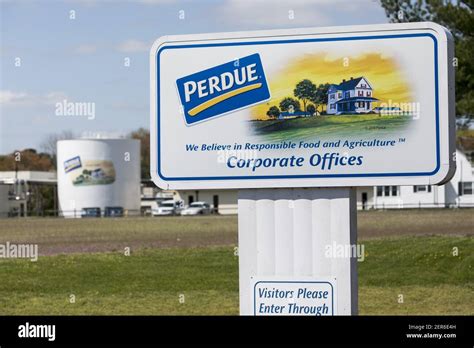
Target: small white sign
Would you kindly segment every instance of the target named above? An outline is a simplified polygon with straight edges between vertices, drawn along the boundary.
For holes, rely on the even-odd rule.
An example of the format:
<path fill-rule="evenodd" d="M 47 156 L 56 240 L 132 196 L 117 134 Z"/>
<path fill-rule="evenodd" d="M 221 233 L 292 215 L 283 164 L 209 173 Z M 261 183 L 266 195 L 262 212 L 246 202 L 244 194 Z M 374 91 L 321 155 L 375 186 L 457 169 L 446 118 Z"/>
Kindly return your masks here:
<path fill-rule="evenodd" d="M 331 316 L 337 314 L 335 310 L 335 279 L 330 280 L 253 280 L 252 293 L 254 308 L 254 315 L 261 316 L 283 315 L 312 316 Z"/>

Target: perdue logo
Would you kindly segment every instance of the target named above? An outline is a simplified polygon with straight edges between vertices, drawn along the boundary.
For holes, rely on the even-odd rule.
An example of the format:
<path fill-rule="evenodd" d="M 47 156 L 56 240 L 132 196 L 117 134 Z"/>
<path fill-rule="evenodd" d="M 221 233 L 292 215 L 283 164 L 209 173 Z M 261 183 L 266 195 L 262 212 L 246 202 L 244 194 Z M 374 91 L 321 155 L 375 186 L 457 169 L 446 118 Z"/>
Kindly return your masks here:
<path fill-rule="evenodd" d="M 81 161 L 79 156 L 76 156 L 64 162 L 64 167 L 65 173 L 67 173 L 82 166 Z"/>
<path fill-rule="evenodd" d="M 190 125 L 233 111 L 268 100 L 270 97 L 268 86 L 259 54 L 253 54 L 248 56 L 189 75 L 181 78 L 176 81 L 179 94 L 185 117 L 186 123 Z"/>

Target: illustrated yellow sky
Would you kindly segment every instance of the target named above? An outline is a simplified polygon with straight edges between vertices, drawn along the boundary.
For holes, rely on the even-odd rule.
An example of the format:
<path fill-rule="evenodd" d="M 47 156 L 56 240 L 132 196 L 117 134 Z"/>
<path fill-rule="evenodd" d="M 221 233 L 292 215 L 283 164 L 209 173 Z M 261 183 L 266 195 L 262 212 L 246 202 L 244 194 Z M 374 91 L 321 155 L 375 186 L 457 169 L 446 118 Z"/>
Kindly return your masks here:
<path fill-rule="evenodd" d="M 324 83 L 335 84 L 341 83 L 343 79 L 357 78 L 363 75 L 373 87 L 373 96 L 381 101 L 377 103 L 390 101 L 400 103 L 412 102 L 412 94 L 408 84 L 394 58 L 378 52 L 365 54 L 354 56 L 337 57 L 322 53 L 318 54 L 307 54 L 288 63 L 286 67 L 275 76 L 267 76 L 272 98 L 268 101 L 251 108 L 251 114 L 253 119 L 267 119 L 266 113 L 270 106 L 278 106 L 281 100 L 287 96 L 294 98 L 293 91 L 297 83 L 304 79 L 308 79 L 317 85 Z M 374 102 L 373 107 L 379 105 Z"/>

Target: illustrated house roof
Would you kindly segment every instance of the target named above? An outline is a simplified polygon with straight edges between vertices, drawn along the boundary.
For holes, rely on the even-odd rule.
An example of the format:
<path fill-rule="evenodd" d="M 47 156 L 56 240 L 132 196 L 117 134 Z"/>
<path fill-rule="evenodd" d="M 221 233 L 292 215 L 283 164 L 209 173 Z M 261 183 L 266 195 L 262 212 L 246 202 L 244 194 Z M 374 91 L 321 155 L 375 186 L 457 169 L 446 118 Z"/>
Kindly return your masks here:
<path fill-rule="evenodd" d="M 359 77 L 357 78 L 343 82 L 338 85 L 338 89 L 344 91 L 350 90 L 354 89 L 357 85 L 363 78 L 364 77 Z"/>
<path fill-rule="evenodd" d="M 360 77 L 351 79 L 340 83 L 339 85 L 333 84 L 330 87 L 330 91 L 334 86 L 334 89 L 341 91 L 353 90 L 364 77 L 362 76 Z"/>

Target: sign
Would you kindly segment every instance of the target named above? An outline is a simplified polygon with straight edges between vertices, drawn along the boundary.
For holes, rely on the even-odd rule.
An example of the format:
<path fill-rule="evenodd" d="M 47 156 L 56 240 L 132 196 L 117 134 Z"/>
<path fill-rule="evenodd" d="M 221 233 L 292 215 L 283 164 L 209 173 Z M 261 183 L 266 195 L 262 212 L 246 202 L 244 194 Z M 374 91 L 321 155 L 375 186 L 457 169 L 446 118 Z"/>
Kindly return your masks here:
<path fill-rule="evenodd" d="M 268 88 L 260 58 L 258 54 L 254 54 L 178 79 L 177 84 L 181 103 L 183 106 L 186 123 L 189 125 L 244 108 L 251 105 L 268 100 L 270 96 Z"/>
<path fill-rule="evenodd" d="M 450 179 L 454 171 L 454 106 L 453 39 L 443 27 L 433 23 L 408 23 L 366 26 L 281 30 L 163 37 L 156 41 L 151 50 L 151 176 L 160 188 L 181 189 L 366 186 L 440 184 Z"/>
<path fill-rule="evenodd" d="M 83 167 L 82 166 L 80 156 L 76 156 L 64 162 L 64 169 L 65 173 L 67 173 L 75 169 Z"/>
<path fill-rule="evenodd" d="M 254 315 L 262 315 L 266 316 L 275 315 L 298 315 L 321 316 L 335 315 L 335 280 L 329 281 L 323 281 L 309 280 L 305 281 L 297 280 L 259 280 L 254 283 L 252 296 Z"/>

